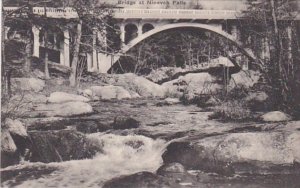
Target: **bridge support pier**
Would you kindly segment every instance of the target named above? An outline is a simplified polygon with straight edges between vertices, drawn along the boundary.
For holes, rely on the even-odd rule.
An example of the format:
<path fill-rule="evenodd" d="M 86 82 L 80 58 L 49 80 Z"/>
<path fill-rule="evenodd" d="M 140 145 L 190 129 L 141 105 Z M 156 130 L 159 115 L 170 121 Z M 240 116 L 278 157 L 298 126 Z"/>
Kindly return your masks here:
<path fill-rule="evenodd" d="M 63 31 L 64 38 L 62 42 L 61 40 L 60 58 L 60 64 L 65 66 L 70 67 L 70 39 L 69 32 L 70 31 L 67 30 Z"/>
<path fill-rule="evenodd" d="M 102 53 L 98 53 L 98 63 L 99 67 L 98 72 L 103 73 L 107 73 L 110 68 L 111 68 L 115 61 L 116 57 L 115 56 Z"/>
<path fill-rule="evenodd" d="M 34 26 L 32 27 L 33 37 L 33 56 L 38 57 L 39 57 L 40 49 L 39 51 L 40 47 L 40 38 L 39 40 L 40 29 L 38 27 Z"/>
<path fill-rule="evenodd" d="M 99 61 L 98 63 L 97 52 L 96 48 L 97 34 L 97 30 L 95 29 L 93 29 L 92 44 L 93 48 L 92 55 L 92 66 L 93 68 L 91 69 L 96 70 L 98 70 L 98 65 Z"/>
<path fill-rule="evenodd" d="M 241 39 L 240 35 L 240 31 L 235 24 L 234 26 L 233 24 L 232 28 L 231 33 L 234 38 L 238 41 L 240 41 L 240 37 Z"/>
<path fill-rule="evenodd" d="M 125 25 L 123 22 L 120 26 L 120 33 L 121 45 L 125 44 Z"/>
<path fill-rule="evenodd" d="M 4 39 L 7 40 L 8 38 L 8 33 L 10 29 L 10 27 L 4 26 Z"/>

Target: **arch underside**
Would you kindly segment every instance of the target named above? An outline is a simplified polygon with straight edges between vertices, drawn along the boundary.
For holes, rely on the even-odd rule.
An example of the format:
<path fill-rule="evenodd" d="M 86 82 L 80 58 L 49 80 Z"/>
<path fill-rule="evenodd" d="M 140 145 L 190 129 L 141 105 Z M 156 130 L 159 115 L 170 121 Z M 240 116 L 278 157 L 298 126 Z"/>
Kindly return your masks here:
<path fill-rule="evenodd" d="M 253 54 L 242 47 L 242 42 L 238 41 L 234 36 L 230 34 L 215 26 L 207 25 L 208 24 L 194 23 L 172 23 L 174 24 L 169 24 L 157 27 L 139 36 L 131 41 L 126 45 L 123 46 L 121 50 L 120 56 L 121 56 L 127 52 L 132 48 L 144 40 L 156 34 L 167 30 L 179 28 L 196 28 L 209 31 L 217 34 L 225 38 L 230 41 L 232 45 L 236 46 L 241 52 L 242 53 L 247 56 L 250 60 L 254 62 L 257 59 Z M 119 59 L 117 58 L 116 57 L 115 62 Z"/>

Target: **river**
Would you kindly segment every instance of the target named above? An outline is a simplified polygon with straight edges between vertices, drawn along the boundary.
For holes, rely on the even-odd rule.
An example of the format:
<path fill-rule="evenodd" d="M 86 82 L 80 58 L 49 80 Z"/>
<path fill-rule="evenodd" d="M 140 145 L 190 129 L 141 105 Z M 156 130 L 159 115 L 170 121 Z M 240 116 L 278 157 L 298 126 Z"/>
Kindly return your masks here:
<path fill-rule="evenodd" d="M 211 113 L 193 105 L 186 106 L 181 104 L 166 105 L 162 105 L 164 101 L 159 99 L 136 99 L 134 100 L 112 101 L 94 102 L 93 106 L 97 113 L 87 116 L 72 118 L 75 121 L 97 120 L 104 122 L 112 122 L 116 116 L 129 116 L 134 118 L 141 122 L 141 126 L 139 128 L 127 130 L 111 130 L 101 133 L 97 133 L 87 134 L 87 138 L 92 142 L 102 147 L 102 152 L 97 153 L 93 158 L 89 159 L 47 163 L 35 163 L 23 161 L 21 164 L 7 167 L 1 170 L 2 172 L 17 172 L 17 174 L 23 173 L 25 175 L 14 178 L 10 178 L 2 183 L 2 187 L 42 188 L 40 187 L 100 187 L 108 180 L 124 175 L 128 175 L 144 171 L 154 172 L 163 164 L 162 155 L 169 143 L 186 137 L 190 137 L 202 135 L 219 134 L 242 127 L 248 127 L 248 123 L 223 123 L 207 119 Z M 235 183 L 229 183 L 224 180 L 224 187 L 235 187 L 244 186 L 252 182 L 251 178 L 246 180 L 244 178 L 240 179 L 231 178 Z M 221 182 L 225 179 L 229 181 L 230 178 L 223 177 L 214 185 L 223 186 Z M 74 129 L 73 123 L 69 123 L 66 129 Z M 204 175 L 198 172 L 198 177 L 203 177 L 207 178 L 207 174 Z M 269 183 L 267 187 L 271 187 L 279 184 Z M 186 183 L 183 187 L 190 187 L 190 183 Z M 261 187 L 259 182 L 253 187 Z M 209 181 L 215 181 L 214 177 Z M 190 174 L 195 173 L 190 170 Z"/>

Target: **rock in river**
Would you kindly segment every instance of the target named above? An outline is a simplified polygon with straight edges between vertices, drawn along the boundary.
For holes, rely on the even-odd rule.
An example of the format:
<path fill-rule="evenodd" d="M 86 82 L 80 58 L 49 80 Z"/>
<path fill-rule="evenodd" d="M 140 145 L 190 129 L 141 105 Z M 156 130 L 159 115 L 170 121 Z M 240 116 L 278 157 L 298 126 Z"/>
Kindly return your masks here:
<path fill-rule="evenodd" d="M 63 92 L 55 92 L 51 93 L 47 101 L 51 103 L 61 103 L 75 101 L 88 102 L 89 100 L 89 98 L 79 95 L 71 94 Z"/>
<path fill-rule="evenodd" d="M 255 173 L 259 174 L 264 173 L 282 173 L 284 169 L 295 170 L 295 163 L 299 163 L 300 151 L 295 146 L 300 144 L 300 133 L 298 132 L 292 134 L 288 133 L 272 132 L 273 133 L 237 133 L 208 137 L 203 139 L 178 142 L 174 142 L 167 147 L 167 151 L 163 155 L 163 157 L 165 164 L 174 162 L 178 162 L 182 164 L 187 168 L 192 169 L 197 169 L 222 173 Z"/>
<path fill-rule="evenodd" d="M 56 117 L 64 117 L 80 115 L 89 114 L 93 112 L 93 109 L 91 105 L 87 103 L 83 102 L 65 102 L 67 103 L 63 103 L 57 104 L 58 103 L 50 104 L 45 104 L 37 106 L 34 110 L 37 113 L 32 116 L 37 116 Z"/>
<path fill-rule="evenodd" d="M 130 93 L 122 87 L 118 86 L 109 85 L 107 86 L 92 86 L 91 89 L 94 95 L 100 97 L 102 99 L 121 99 L 130 98 L 132 97 Z"/>
<path fill-rule="evenodd" d="M 262 116 L 261 117 L 262 120 L 266 122 L 273 122 L 288 121 L 290 120 L 290 117 L 284 113 L 280 111 L 272 111 L 274 112 L 269 112 L 265 114 Z"/>
<path fill-rule="evenodd" d="M 113 124 L 112 122 L 112 127 L 115 129 L 129 129 L 138 128 L 140 126 L 140 122 L 130 117 L 116 117 L 114 120 Z"/>
<path fill-rule="evenodd" d="M 125 176 L 118 178 L 113 179 L 109 181 L 104 184 L 103 188 L 135 188 L 158 187 L 162 187 L 166 188 L 171 187 L 167 181 L 166 181 L 161 177 L 152 173 L 148 172 L 140 172 L 132 175 L 126 176 Z"/>
<path fill-rule="evenodd" d="M 30 148 L 31 152 L 31 156 L 29 160 L 33 162 L 43 162 L 47 163 L 52 162 L 57 162 L 90 158 L 98 152 L 102 150 L 101 146 L 87 139 L 85 135 L 81 133 L 75 131 L 65 130 L 60 131 L 42 131 L 30 132 L 31 144 Z"/>

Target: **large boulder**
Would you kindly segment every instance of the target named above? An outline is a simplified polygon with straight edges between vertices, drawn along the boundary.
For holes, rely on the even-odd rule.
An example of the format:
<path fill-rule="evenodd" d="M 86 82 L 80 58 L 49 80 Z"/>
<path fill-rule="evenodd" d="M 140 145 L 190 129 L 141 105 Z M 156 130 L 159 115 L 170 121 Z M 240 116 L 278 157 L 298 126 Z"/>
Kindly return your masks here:
<path fill-rule="evenodd" d="M 222 173 L 255 173 L 259 174 L 264 173 L 286 173 L 291 172 L 296 169 L 293 168 L 294 162 L 299 163 L 300 152 L 296 145 L 300 143 L 300 133 L 286 133 L 275 132 L 271 133 L 238 133 L 215 136 L 197 140 L 182 142 L 174 142 L 167 147 L 167 151 L 162 155 L 165 163 L 177 162 L 183 164 L 186 168 L 203 170 Z"/>
<path fill-rule="evenodd" d="M 269 112 L 261 116 L 261 119 L 266 122 L 274 122 L 289 121 L 290 119 L 290 117 L 286 114 L 280 111 L 272 111 L 274 112 Z"/>
<path fill-rule="evenodd" d="M 42 162 L 46 163 L 53 162 L 57 162 L 90 158 L 94 156 L 98 152 L 102 152 L 102 146 L 89 140 L 84 134 L 75 131 L 67 130 L 63 130 L 61 131 L 40 131 L 30 132 L 31 145 L 29 146 L 31 154 L 28 160 L 35 162 Z"/>
<path fill-rule="evenodd" d="M 93 93 L 93 95 L 100 97 L 102 99 L 107 99 L 105 100 L 112 99 L 123 99 L 130 98 L 132 97 L 130 93 L 122 87 L 118 86 L 109 85 L 107 86 L 93 86 L 90 88 Z"/>
<path fill-rule="evenodd" d="M 15 152 L 17 151 L 17 147 L 11 135 L 8 130 L 2 130 L 1 133 L 1 168 L 16 164 L 19 162 L 19 155 Z"/>
<path fill-rule="evenodd" d="M 113 78 L 108 81 L 108 83 L 114 85 L 121 86 L 127 90 L 132 91 L 138 94 L 143 97 L 164 97 L 165 95 L 165 88 L 157 84 L 152 82 L 145 78 L 131 73 L 126 73 L 128 74 L 117 75 Z"/>
<path fill-rule="evenodd" d="M 166 91 L 167 95 L 176 96 L 180 96 L 184 95 L 184 96 L 187 100 L 191 100 L 198 96 L 202 94 L 210 94 L 216 91 L 222 87 L 220 85 L 216 83 L 217 79 L 213 76 L 208 73 L 191 73 L 184 76 L 178 77 L 180 78 L 165 83 L 161 85 L 166 88 Z"/>
<path fill-rule="evenodd" d="M 45 86 L 45 81 L 40 79 L 34 78 L 13 78 L 11 79 L 12 87 L 15 90 L 30 91 L 39 92 L 43 90 Z"/>
<path fill-rule="evenodd" d="M 17 150 L 17 146 L 16 146 L 12 137 L 11 136 L 11 135 L 8 130 L 4 130 L 2 131 L 1 132 L 1 153 L 5 152 L 8 153 L 13 153 Z"/>
<path fill-rule="evenodd" d="M 20 160 L 20 158 L 24 155 L 25 151 L 25 146 L 28 141 L 28 136 L 27 131 L 24 125 L 18 120 L 14 120 L 7 118 L 4 122 L 1 128 L 2 128 L 1 135 L 1 167 L 5 167 L 10 165 L 17 164 Z"/>
<path fill-rule="evenodd" d="M 47 117 L 65 117 L 72 116 L 89 114 L 93 112 L 93 109 L 91 105 L 87 103 L 83 102 L 65 102 L 67 103 L 62 103 L 60 104 L 56 103 L 44 104 L 37 106 L 32 113 L 34 117 L 38 116 Z"/>
<path fill-rule="evenodd" d="M 243 70 L 239 72 L 231 75 L 231 77 L 228 88 L 231 90 L 237 87 L 250 88 L 254 86 L 254 84 L 258 83 L 259 80 L 261 75 L 260 73 L 252 70 L 246 70 L 248 71 Z"/>
<path fill-rule="evenodd" d="M 11 134 L 18 135 L 22 137 L 26 137 L 28 136 L 27 131 L 24 125 L 18 120 L 13 120 L 9 118 L 8 117 L 5 121 L 5 124 L 3 128 L 8 130 L 10 133 Z"/>
<path fill-rule="evenodd" d="M 89 98 L 79 95 L 71 94 L 63 92 L 53 92 L 53 94 L 52 92 L 48 98 L 47 102 L 52 103 L 62 103 L 66 102 L 75 101 L 88 102 L 89 100 Z"/>
<path fill-rule="evenodd" d="M 175 74 L 186 71 L 186 70 L 179 67 L 161 67 L 161 68 L 154 70 L 151 71 L 149 75 L 146 76 L 146 78 L 153 82 L 158 83 L 164 82 L 166 81 L 170 81 Z"/>

